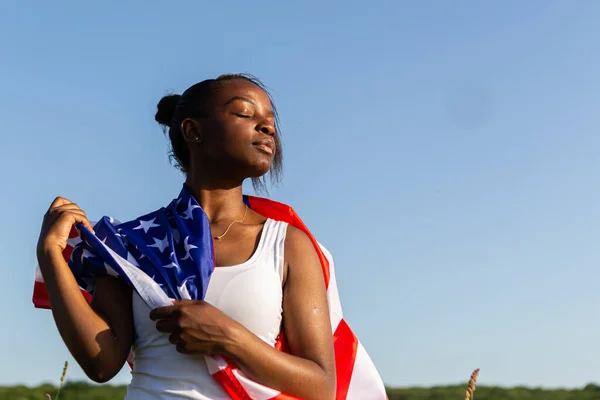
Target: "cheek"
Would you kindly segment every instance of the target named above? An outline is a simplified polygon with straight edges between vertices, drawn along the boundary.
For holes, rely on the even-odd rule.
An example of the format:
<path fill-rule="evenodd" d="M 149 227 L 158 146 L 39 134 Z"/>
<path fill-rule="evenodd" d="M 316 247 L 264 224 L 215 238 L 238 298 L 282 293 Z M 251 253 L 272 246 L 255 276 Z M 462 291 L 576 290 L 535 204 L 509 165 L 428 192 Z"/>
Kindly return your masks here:
<path fill-rule="evenodd" d="M 205 154 L 214 158 L 218 158 L 222 156 L 232 152 L 237 144 L 236 137 L 229 132 L 225 130 L 220 130 L 218 131 L 214 130 L 209 135 L 205 136 L 203 143 L 202 150 Z"/>
<path fill-rule="evenodd" d="M 235 153 L 248 151 L 251 147 L 252 142 L 254 139 L 252 128 L 247 122 L 246 124 L 237 124 L 223 131 L 222 140 L 222 144 L 223 148 Z"/>
<path fill-rule="evenodd" d="M 245 136 L 235 132 L 222 132 L 221 136 L 212 138 L 205 143 L 202 150 L 203 156 L 216 162 L 224 162 L 228 164 L 233 161 L 236 164 L 252 164 L 256 163 L 254 152 L 252 148 L 251 141 Z"/>
<path fill-rule="evenodd" d="M 205 140 L 202 144 L 199 151 L 200 151 L 201 156 L 206 157 L 210 159 L 217 159 L 224 153 L 223 143 L 219 141 L 213 139 L 211 140 Z"/>

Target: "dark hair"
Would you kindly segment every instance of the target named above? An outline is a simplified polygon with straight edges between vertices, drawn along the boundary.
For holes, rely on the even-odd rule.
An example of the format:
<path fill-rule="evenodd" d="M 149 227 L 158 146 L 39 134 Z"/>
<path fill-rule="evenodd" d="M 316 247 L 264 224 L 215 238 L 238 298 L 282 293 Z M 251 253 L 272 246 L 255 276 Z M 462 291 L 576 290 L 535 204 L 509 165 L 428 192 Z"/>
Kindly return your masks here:
<path fill-rule="evenodd" d="M 162 126 L 165 134 L 168 128 L 168 133 L 171 144 L 170 159 L 182 172 L 186 173 L 189 167 L 189 152 L 181 131 L 181 122 L 187 118 L 201 118 L 207 116 L 207 112 L 210 108 L 213 94 L 217 91 L 223 82 L 234 80 L 244 80 L 257 86 L 263 90 L 269 98 L 274 115 L 276 134 L 274 138 L 276 143 L 276 150 L 273 162 L 269 172 L 272 183 L 277 184 L 280 180 L 282 173 L 283 154 L 280 138 L 279 120 L 276 108 L 269 92 L 259 79 L 249 74 L 226 74 L 213 79 L 205 80 L 194 85 L 185 90 L 182 95 L 174 94 L 164 96 L 157 105 L 157 111 L 154 119 Z M 259 192 L 266 190 L 266 183 L 264 177 L 251 179 L 254 189 Z"/>

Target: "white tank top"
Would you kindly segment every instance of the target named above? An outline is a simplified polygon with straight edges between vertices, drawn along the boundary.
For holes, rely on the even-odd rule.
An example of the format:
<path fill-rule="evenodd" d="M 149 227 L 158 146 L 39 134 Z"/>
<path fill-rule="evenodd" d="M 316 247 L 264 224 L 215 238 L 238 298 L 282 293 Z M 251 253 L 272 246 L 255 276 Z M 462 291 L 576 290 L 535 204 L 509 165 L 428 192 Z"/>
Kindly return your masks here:
<path fill-rule="evenodd" d="M 247 262 L 234 266 L 216 268 L 211 276 L 205 300 L 244 326 L 273 347 L 280 331 L 282 316 L 282 287 L 284 260 L 284 245 L 288 224 L 268 219 L 264 225 L 257 249 Z M 154 322 L 149 317 L 150 309 L 134 291 L 132 303 L 136 337 L 134 341 L 134 368 L 132 372 L 132 380 L 128 387 L 126 400 L 139 399 L 159 399 L 164 400 L 179 399 L 209 400 L 231 399 L 227 394 L 208 372 L 203 356 L 185 355 L 177 352 L 174 345 L 168 342 L 168 335 L 157 331 Z"/>

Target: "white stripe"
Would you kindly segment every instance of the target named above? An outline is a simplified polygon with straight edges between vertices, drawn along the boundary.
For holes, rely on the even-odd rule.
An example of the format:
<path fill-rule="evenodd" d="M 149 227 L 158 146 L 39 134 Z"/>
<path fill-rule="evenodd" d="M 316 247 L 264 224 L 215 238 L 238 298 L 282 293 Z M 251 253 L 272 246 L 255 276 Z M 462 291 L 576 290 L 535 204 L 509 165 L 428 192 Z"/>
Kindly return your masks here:
<path fill-rule="evenodd" d="M 241 370 L 236 368 L 232 370 L 236 377 L 253 400 L 267 400 L 277 396 L 280 392 L 255 382 L 246 377 Z"/>
<path fill-rule="evenodd" d="M 213 357 L 207 356 L 205 359 L 208 371 L 212 375 L 226 368 L 227 367 L 227 363 L 225 361 L 222 357 L 218 356 Z"/>
<path fill-rule="evenodd" d="M 333 258 L 331 254 L 324 246 L 319 243 L 319 245 L 329 264 L 329 274 L 330 278 L 329 285 L 327 292 L 328 303 L 330 314 L 330 319 L 332 327 L 332 330 L 334 333 L 343 317 L 341 302 L 339 296 L 335 274 L 335 267 Z"/>
<path fill-rule="evenodd" d="M 353 372 L 348 391 L 347 400 L 382 400 L 386 398 L 385 386 L 378 373 L 375 366 L 363 346 L 359 342 L 355 359 Z"/>
<path fill-rule="evenodd" d="M 242 371 L 237 368 L 232 368 L 232 372 L 242 386 L 251 397 L 253 400 L 267 400 L 277 396 L 280 392 L 257 383 L 251 380 L 244 375 Z M 211 357 L 207 356 L 205 360 L 209 372 L 212 376 L 228 367 L 227 362 L 220 356 Z"/>
<path fill-rule="evenodd" d="M 73 248 L 83 240 L 78 236 L 77 237 L 71 238 L 70 237 L 67 241 L 67 246 L 69 246 Z"/>
<path fill-rule="evenodd" d="M 35 281 L 43 283 L 44 282 L 43 277 L 40 269 L 38 264 L 36 267 L 35 277 Z"/>

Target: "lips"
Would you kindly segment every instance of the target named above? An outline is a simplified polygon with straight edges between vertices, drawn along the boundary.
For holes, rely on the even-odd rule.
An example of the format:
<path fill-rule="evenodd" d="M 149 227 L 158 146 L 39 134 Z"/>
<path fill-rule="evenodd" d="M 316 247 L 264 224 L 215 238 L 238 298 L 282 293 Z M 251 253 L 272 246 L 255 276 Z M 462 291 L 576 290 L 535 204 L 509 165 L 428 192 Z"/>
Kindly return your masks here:
<path fill-rule="evenodd" d="M 263 139 L 252 143 L 254 144 L 253 145 L 264 152 L 269 154 L 273 154 L 275 150 L 275 144 L 273 140 L 269 139 Z"/>

